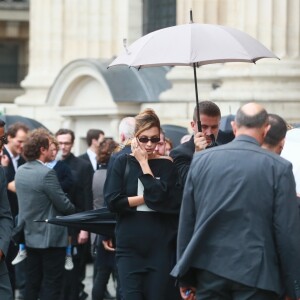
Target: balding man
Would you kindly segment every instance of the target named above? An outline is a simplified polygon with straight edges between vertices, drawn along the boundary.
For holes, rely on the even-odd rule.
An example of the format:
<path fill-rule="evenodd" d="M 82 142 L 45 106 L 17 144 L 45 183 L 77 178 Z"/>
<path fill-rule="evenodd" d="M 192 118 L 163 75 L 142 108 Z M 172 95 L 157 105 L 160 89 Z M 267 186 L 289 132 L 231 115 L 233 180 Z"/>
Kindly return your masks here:
<path fill-rule="evenodd" d="M 282 291 L 293 299 L 299 299 L 300 277 L 300 220 L 297 205 L 295 187 L 291 164 L 276 154 L 260 148 L 269 129 L 268 113 L 260 104 L 248 103 L 238 110 L 233 126 L 236 137 L 231 143 L 198 153 L 193 158 L 185 187 L 181 211 L 178 238 L 178 261 L 171 274 L 181 280 L 181 294 L 184 299 L 206 299 L 239 300 L 246 299 L 265 300 L 278 299 Z"/>

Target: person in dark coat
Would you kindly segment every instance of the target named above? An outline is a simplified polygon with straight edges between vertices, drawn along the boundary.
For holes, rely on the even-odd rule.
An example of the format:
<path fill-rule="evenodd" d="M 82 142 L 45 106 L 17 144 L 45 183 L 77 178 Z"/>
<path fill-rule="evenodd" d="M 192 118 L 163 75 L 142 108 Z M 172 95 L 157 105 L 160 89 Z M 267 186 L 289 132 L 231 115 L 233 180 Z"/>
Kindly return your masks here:
<path fill-rule="evenodd" d="M 15 175 L 18 168 L 26 162 L 23 156 L 23 146 L 25 141 L 26 141 L 29 129 L 24 123 L 18 122 L 9 126 L 7 132 L 7 138 L 8 142 L 3 149 L 3 155 L 1 160 L 1 164 L 3 165 L 5 172 L 7 184 L 7 192 L 12 215 L 14 222 L 15 226 L 17 222 L 18 208 L 18 199 L 16 194 L 15 185 Z M 18 250 L 18 246 L 11 241 L 7 255 L 6 260 L 7 265 L 13 289 L 19 288 L 20 294 L 24 294 L 25 278 L 25 267 L 23 263 L 21 263 L 17 266 L 13 266 L 12 263 L 17 254 L 19 254 Z"/>
<path fill-rule="evenodd" d="M 10 209 L 7 193 L 5 173 L 2 167 L 0 165 L 0 299 L 5 300 L 13 300 L 13 294 L 11 285 L 5 260 L 7 256 L 13 225 L 13 221 Z M 0 153 L 2 156 L 2 148 L 6 142 L 6 138 L 4 129 L 5 123 L 4 121 L 0 120 Z"/>
<path fill-rule="evenodd" d="M 75 206 L 76 212 L 80 212 L 93 209 L 92 182 L 94 171 L 90 163 L 75 156 L 71 151 L 75 139 L 75 135 L 73 131 L 69 129 L 59 129 L 55 135 L 57 139 L 61 152 L 62 160 L 68 165 L 71 170 L 74 183 L 69 193 L 70 200 Z M 61 300 L 76 300 L 80 298 L 80 293 L 85 293 L 81 288 L 82 284 L 81 283 L 85 275 L 86 262 L 88 254 L 88 249 L 87 245 L 89 238 L 89 233 L 86 231 L 80 230 L 82 231 L 73 230 L 72 239 L 74 269 L 65 272 L 64 283 L 64 287 L 61 296 Z"/>
<path fill-rule="evenodd" d="M 179 173 L 183 183 L 187 182 L 186 181 L 187 175 L 194 153 L 199 152 L 217 145 L 216 141 L 218 136 L 220 119 L 221 119 L 221 113 L 219 107 L 214 103 L 210 101 L 201 101 L 199 104 L 200 119 L 201 123 L 202 132 L 198 132 L 197 119 L 198 121 L 197 111 L 197 107 L 195 107 L 193 117 L 193 121 L 191 121 L 191 126 L 194 134 L 189 141 L 179 145 L 172 150 L 171 149 L 170 155 L 174 161 Z"/>
<path fill-rule="evenodd" d="M 99 129 L 89 129 L 86 136 L 86 140 L 88 147 L 87 151 L 77 157 L 81 158 L 90 163 L 94 170 L 95 172 L 98 168 L 99 170 L 99 165 L 97 161 L 97 155 L 100 143 L 104 140 L 105 135 L 103 131 Z"/>
<path fill-rule="evenodd" d="M 96 235 L 94 239 L 92 237 L 92 242 L 96 250 L 94 268 L 94 278 L 92 292 L 92 300 L 101 300 L 106 299 L 105 295 L 107 288 L 106 288 L 111 274 L 116 273 L 115 256 L 115 252 L 106 250 L 105 249 L 102 242 L 108 239 L 108 238 L 102 235 Z M 107 165 L 112 154 L 118 144 L 111 138 L 107 138 L 100 144 L 97 156 L 100 167 L 100 169 L 96 170 L 94 174 L 93 181 L 93 199 L 94 209 L 98 209 L 106 206 L 104 202 L 104 198 L 103 191 L 107 173 Z M 121 299 L 119 295 L 117 295 L 117 299 Z"/>
<path fill-rule="evenodd" d="M 280 155 L 283 149 L 285 141 L 285 139 L 288 128 L 286 121 L 278 115 L 274 114 L 269 114 L 269 119 L 270 129 L 267 134 L 262 145 L 263 148 L 278 154 Z"/>
<path fill-rule="evenodd" d="M 169 279 L 169 273 L 172 267 L 175 248 L 174 242 L 176 237 L 177 223 L 181 200 L 180 189 L 177 189 L 177 169 L 170 158 L 157 155 L 154 150 L 160 139 L 160 123 L 156 114 L 151 109 L 147 109 L 136 116 L 135 138 L 131 142 L 132 155 L 120 155 L 115 161 L 107 178 L 104 190 L 104 196 L 110 210 L 118 214 L 116 229 L 116 252 L 117 266 L 122 292 L 122 297 L 126 300 L 151 299 L 166 300 L 167 286 Z"/>
<path fill-rule="evenodd" d="M 297 204 L 295 184 L 291 163 L 275 154 L 260 147 L 270 127 L 266 110 L 260 104 L 249 103 L 238 109 L 233 126 L 236 138 L 231 143 L 198 153 L 193 158 L 184 191 L 179 224 L 177 252 L 177 263 L 171 274 L 181 281 L 181 294 L 184 299 L 255 299 L 272 300 L 278 299 L 283 290 L 292 299 L 299 299 L 300 269 L 300 221 Z"/>

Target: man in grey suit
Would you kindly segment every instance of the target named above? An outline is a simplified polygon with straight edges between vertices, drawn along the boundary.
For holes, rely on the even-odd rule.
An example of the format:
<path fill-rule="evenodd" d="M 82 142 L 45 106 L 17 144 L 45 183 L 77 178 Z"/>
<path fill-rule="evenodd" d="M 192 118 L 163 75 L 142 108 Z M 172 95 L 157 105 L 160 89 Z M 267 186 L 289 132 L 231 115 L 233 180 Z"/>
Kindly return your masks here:
<path fill-rule="evenodd" d="M 74 206 L 65 195 L 60 186 L 55 170 L 49 168 L 44 164 L 50 160 L 49 141 L 49 133 L 42 129 L 37 129 L 32 132 L 24 145 L 24 156 L 29 161 L 17 169 L 15 178 L 16 184 L 16 189 L 19 205 L 19 213 L 18 224 L 24 224 L 24 232 L 27 251 L 26 272 L 25 300 L 51 300 L 58 299 L 61 288 L 64 268 L 65 250 L 68 241 L 67 228 L 60 226 L 43 223 L 34 222 L 34 220 L 44 220 L 61 215 L 71 214 L 75 212 Z"/>
<path fill-rule="evenodd" d="M 13 300 L 13 295 L 10 281 L 7 268 L 5 262 L 5 257 L 6 257 L 10 241 L 12 228 L 13 228 L 13 222 L 7 195 L 6 183 L 6 179 L 4 171 L 2 167 L 0 167 L 0 300 Z M 2 149 L 5 142 L 4 125 L 6 124 L 0 119 L 0 151 L 2 156 Z"/>
<path fill-rule="evenodd" d="M 178 261 L 171 274 L 181 280 L 181 294 L 184 299 L 209 299 L 236 300 L 247 299 L 264 300 L 279 299 L 280 293 L 295 299 L 300 299 L 300 219 L 297 205 L 295 183 L 290 163 L 278 155 L 260 147 L 269 129 L 268 114 L 260 104 L 248 103 L 238 110 L 233 126 L 236 137 L 233 142 L 196 154 L 191 165 L 184 191 L 178 237 Z"/>

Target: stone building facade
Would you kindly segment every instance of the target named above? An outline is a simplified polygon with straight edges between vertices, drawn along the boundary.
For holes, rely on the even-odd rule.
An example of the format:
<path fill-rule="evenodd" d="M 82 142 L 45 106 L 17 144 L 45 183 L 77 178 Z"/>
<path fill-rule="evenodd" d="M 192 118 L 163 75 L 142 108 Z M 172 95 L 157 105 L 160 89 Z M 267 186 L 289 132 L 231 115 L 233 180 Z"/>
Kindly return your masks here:
<path fill-rule="evenodd" d="M 123 48 L 123 39 L 127 37 L 128 45 L 143 35 L 145 15 L 145 4 L 149 5 L 150 1 L 134 0 L 31 0 L 29 14 L 29 65 L 28 74 L 21 83 L 24 93 L 14 99 L 13 103 L 3 105 L 7 114 L 20 114 L 39 120 L 53 132 L 62 127 L 69 127 L 74 129 L 77 135 L 76 152 L 83 151 L 85 133 L 90 127 L 102 128 L 107 135 L 117 138 L 117 125 L 119 120 L 126 115 L 134 115 L 145 107 L 153 107 L 160 117 L 163 124 L 173 124 L 188 127 L 195 101 L 195 97 L 192 68 L 186 67 L 177 67 L 163 71 L 164 75 L 160 72 L 162 85 L 158 86 L 155 71 L 141 75 L 131 71 L 122 77 L 123 70 L 115 71 L 114 76 L 106 67 L 113 57 L 119 54 Z M 194 22 L 227 25 L 246 32 L 261 42 L 278 56 L 281 60 L 267 59 L 258 61 L 257 64 L 235 63 L 220 64 L 203 66 L 197 70 L 200 99 L 208 99 L 214 101 L 220 106 L 223 115 L 234 113 L 241 104 L 251 101 L 261 102 L 270 112 L 279 114 L 291 122 L 300 122 L 300 60 L 299 56 L 300 46 L 300 0 L 170 0 L 160 2 L 173 7 L 176 13 L 175 20 L 177 24 L 183 24 L 189 21 L 189 9 L 193 10 Z M 129 87 L 125 84 L 132 74 L 136 79 L 144 76 L 143 80 L 134 82 Z M 151 91 L 153 85 L 156 91 Z"/>

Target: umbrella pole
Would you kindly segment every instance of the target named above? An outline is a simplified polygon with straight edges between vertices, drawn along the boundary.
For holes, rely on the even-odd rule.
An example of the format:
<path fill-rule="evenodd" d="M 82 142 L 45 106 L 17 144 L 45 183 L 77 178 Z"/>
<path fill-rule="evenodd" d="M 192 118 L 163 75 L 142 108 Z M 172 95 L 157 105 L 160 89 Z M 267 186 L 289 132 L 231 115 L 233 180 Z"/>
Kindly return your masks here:
<path fill-rule="evenodd" d="M 198 96 L 197 80 L 196 67 L 196 63 L 193 63 L 194 77 L 195 88 L 196 98 L 197 117 L 197 124 L 198 132 L 202 132 L 200 117 L 199 103 Z"/>

